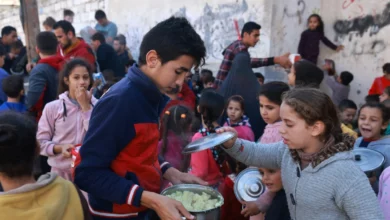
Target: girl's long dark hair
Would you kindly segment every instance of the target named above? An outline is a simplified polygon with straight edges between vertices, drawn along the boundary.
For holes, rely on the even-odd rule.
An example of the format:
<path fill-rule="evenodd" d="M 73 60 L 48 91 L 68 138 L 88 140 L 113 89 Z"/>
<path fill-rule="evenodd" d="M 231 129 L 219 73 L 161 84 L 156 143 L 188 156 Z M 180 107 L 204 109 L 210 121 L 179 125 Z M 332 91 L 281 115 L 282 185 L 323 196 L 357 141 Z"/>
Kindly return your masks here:
<path fill-rule="evenodd" d="M 323 34 L 324 34 L 324 24 L 322 19 L 320 15 L 316 14 L 311 14 L 313 15 L 310 15 L 307 22 L 309 23 L 311 18 L 317 18 L 318 22 L 319 22 L 319 26 L 317 27 L 316 31 L 318 31 Z"/>
<path fill-rule="evenodd" d="M 79 66 L 84 67 L 87 69 L 90 80 L 90 88 L 93 84 L 92 69 L 89 63 L 83 59 L 79 58 L 74 58 L 76 59 L 72 59 L 66 63 L 63 67 L 62 71 L 61 71 L 59 79 L 58 94 L 59 95 L 69 90 L 69 86 L 65 83 L 65 79 L 66 77 L 69 81 L 69 76 L 70 76 L 74 68 L 79 67 Z"/>
<path fill-rule="evenodd" d="M 170 108 L 164 113 L 163 120 L 162 143 L 163 143 L 162 147 L 161 154 L 164 157 L 167 152 L 168 144 L 169 146 L 168 139 L 168 132 L 171 131 L 180 138 L 182 147 L 185 147 L 190 141 L 189 134 L 193 119 L 193 113 L 190 109 L 185 106 L 181 105 L 177 105 Z M 187 172 L 190 164 L 190 155 L 186 155 L 181 163 L 180 171 Z"/>
<path fill-rule="evenodd" d="M 224 97 L 216 92 L 214 89 L 205 89 L 202 93 L 199 102 L 199 112 L 207 128 L 210 133 L 215 133 L 215 128 L 212 122 L 216 122 L 221 116 L 224 110 L 225 104 Z"/>

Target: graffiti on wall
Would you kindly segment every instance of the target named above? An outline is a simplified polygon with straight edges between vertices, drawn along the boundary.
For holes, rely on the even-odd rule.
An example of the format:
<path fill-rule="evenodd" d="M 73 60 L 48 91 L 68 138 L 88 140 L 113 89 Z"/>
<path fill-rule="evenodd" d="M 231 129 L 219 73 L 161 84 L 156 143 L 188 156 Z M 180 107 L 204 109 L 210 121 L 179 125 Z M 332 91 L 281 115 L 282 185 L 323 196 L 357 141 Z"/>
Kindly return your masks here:
<path fill-rule="evenodd" d="M 377 34 L 381 29 L 389 25 L 390 25 L 390 4 L 389 2 L 380 14 L 372 14 L 361 17 L 355 17 L 354 19 L 344 20 L 338 20 L 335 22 L 333 27 L 336 33 L 336 40 L 341 38 L 342 39 L 348 35 L 350 42 L 354 36 L 362 37 L 364 33 L 369 32 L 370 36 Z"/>
<path fill-rule="evenodd" d="M 306 4 L 304 0 L 298 0 L 297 2 L 297 6 L 295 10 L 291 10 L 291 8 L 286 5 L 283 12 L 285 14 L 282 16 L 287 16 L 289 18 L 298 18 L 299 25 L 300 24 L 301 24 L 303 20 L 302 16 L 306 9 Z"/>
<path fill-rule="evenodd" d="M 201 36 L 204 41 L 207 51 L 207 60 L 213 59 L 214 60 L 221 60 L 223 56 L 222 55 L 223 50 L 231 43 L 239 38 L 237 31 L 237 26 L 240 32 L 246 21 L 257 21 L 262 12 L 258 8 L 249 6 L 246 0 L 239 0 L 238 2 L 219 4 L 215 6 L 211 6 L 207 2 L 199 16 L 194 17 L 189 14 L 185 6 L 173 11 L 170 11 L 169 14 L 177 17 L 185 17 L 191 22 L 194 28 Z M 127 28 L 126 37 L 130 43 L 128 46 L 132 51 L 137 52 L 141 43 L 143 35 L 149 29 L 140 29 L 144 26 L 138 24 L 136 28 Z M 261 40 L 259 44 L 256 48 L 261 46 Z M 138 57 L 138 54 L 134 54 L 134 57 Z M 146 27 L 150 25 L 145 25 Z"/>
<path fill-rule="evenodd" d="M 342 53 L 344 57 L 352 56 L 356 56 L 367 55 L 376 56 L 386 50 L 388 45 L 387 44 L 384 40 L 374 40 L 364 43 L 356 41 L 346 48 Z"/>

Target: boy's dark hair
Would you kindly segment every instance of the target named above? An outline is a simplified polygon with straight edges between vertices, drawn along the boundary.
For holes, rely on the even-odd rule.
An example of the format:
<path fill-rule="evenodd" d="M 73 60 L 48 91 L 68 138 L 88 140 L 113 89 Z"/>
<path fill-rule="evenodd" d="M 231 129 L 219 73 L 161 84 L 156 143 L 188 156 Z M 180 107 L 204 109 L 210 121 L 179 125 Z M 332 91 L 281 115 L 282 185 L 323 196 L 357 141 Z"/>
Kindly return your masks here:
<path fill-rule="evenodd" d="M 17 75 L 11 75 L 3 79 L 2 83 L 2 87 L 4 92 L 7 96 L 7 97 L 14 98 L 18 98 L 20 95 L 20 93 L 23 89 L 24 91 L 24 81 L 22 77 Z"/>
<path fill-rule="evenodd" d="M 31 176 L 33 173 L 33 165 L 39 151 L 36 137 L 37 127 L 35 121 L 25 115 L 16 112 L 8 111 L 0 114 L 0 173 L 10 178 L 14 178 L 26 176 Z"/>
<path fill-rule="evenodd" d="M 256 78 L 261 79 L 262 79 L 264 82 L 265 78 L 260 72 L 256 72 L 255 74 Z"/>
<path fill-rule="evenodd" d="M 110 69 L 105 69 L 107 70 L 103 70 L 102 73 L 103 76 L 106 81 L 115 81 L 115 73 L 114 71 Z"/>
<path fill-rule="evenodd" d="M 53 27 L 54 26 L 56 22 L 54 18 L 49 16 L 50 17 L 48 17 L 44 20 L 43 25 L 50 26 L 48 27 Z"/>
<path fill-rule="evenodd" d="M 203 65 L 206 54 L 206 49 L 203 41 L 185 17 L 172 17 L 159 23 L 148 32 L 145 34 L 140 47 L 139 64 L 141 66 L 146 64 L 146 55 L 149 51 L 154 50 L 156 51 L 163 64 L 176 59 L 183 55 L 187 55 L 193 57 L 195 60 L 195 66 Z"/>
<path fill-rule="evenodd" d="M 56 53 L 57 48 L 58 44 L 58 41 L 54 33 L 49 31 L 45 31 L 39 33 L 36 38 L 37 46 L 37 47 L 42 54 L 47 55 L 55 55 Z"/>
<path fill-rule="evenodd" d="M 68 16 L 74 17 L 73 16 L 75 15 L 73 11 L 69 9 L 64 9 L 63 13 L 63 17 Z"/>
<path fill-rule="evenodd" d="M 16 32 L 17 31 L 15 27 L 10 26 L 6 26 L 4 27 L 3 27 L 1 31 L 1 35 L 2 37 L 6 35 L 8 35 L 12 33 L 14 31 Z"/>
<path fill-rule="evenodd" d="M 102 91 L 107 90 L 116 83 L 113 81 L 107 81 L 105 85 L 102 87 Z"/>
<path fill-rule="evenodd" d="M 18 41 L 13 42 L 10 46 L 11 49 L 22 49 L 24 46 L 21 40 L 16 40 Z"/>
<path fill-rule="evenodd" d="M 120 44 L 125 46 L 127 42 L 126 41 L 126 37 L 123 35 L 121 34 L 114 38 L 114 41 L 119 41 Z"/>
<path fill-rule="evenodd" d="M 317 18 L 319 24 L 316 30 L 317 31 L 321 32 L 319 33 L 324 33 L 324 23 L 320 15 L 316 14 L 311 14 L 313 15 L 310 15 L 307 21 L 309 24 L 310 19 L 314 17 Z"/>
<path fill-rule="evenodd" d="M 127 62 L 126 67 L 130 67 L 134 65 L 136 62 L 135 60 L 131 59 Z"/>
<path fill-rule="evenodd" d="M 340 75 L 341 83 L 346 86 L 347 86 L 352 82 L 354 78 L 353 74 L 347 71 L 343 71 L 343 73 L 342 71 Z"/>
<path fill-rule="evenodd" d="M 306 87 L 319 88 L 321 83 L 324 78 L 324 74 L 323 71 L 314 64 L 306 60 L 301 60 L 299 61 L 294 63 L 295 73 L 296 77 L 295 82 L 296 87 Z"/>
<path fill-rule="evenodd" d="M 74 36 L 76 36 L 74 27 L 73 26 L 71 23 L 65 20 L 60 20 L 62 21 L 58 21 L 53 27 L 53 29 L 55 29 L 62 28 L 65 34 L 70 33 L 68 32 L 72 32 Z"/>
<path fill-rule="evenodd" d="M 383 69 L 383 73 L 386 74 L 390 74 L 390 63 L 385 63 L 382 68 Z"/>
<path fill-rule="evenodd" d="M 365 98 L 365 102 L 368 103 L 379 103 L 380 101 L 380 95 L 378 94 L 374 94 L 372 95 L 367 95 Z"/>
<path fill-rule="evenodd" d="M 98 20 L 102 19 L 107 18 L 105 12 L 102 10 L 97 10 L 95 13 L 95 19 Z"/>
<path fill-rule="evenodd" d="M 386 95 L 390 96 L 390 86 L 386 87 L 383 91 L 383 93 L 388 94 Z"/>
<path fill-rule="evenodd" d="M 278 105 L 281 105 L 282 101 L 283 94 L 290 90 L 290 87 L 286 84 L 287 83 L 274 81 L 275 82 L 269 82 L 261 86 L 259 94 L 259 96 L 264 96 L 270 101 Z"/>
<path fill-rule="evenodd" d="M 244 37 L 244 33 L 246 33 L 251 34 L 253 30 L 260 30 L 261 28 L 262 27 L 258 24 L 254 22 L 248 22 L 246 23 L 245 23 L 242 29 L 241 33 L 241 37 Z"/>
<path fill-rule="evenodd" d="M 390 99 L 386 99 L 388 100 L 384 100 L 382 103 L 386 108 L 390 109 Z"/>
<path fill-rule="evenodd" d="M 64 65 L 60 74 L 58 90 L 58 93 L 59 95 L 69 90 L 69 85 L 66 84 L 64 80 L 64 78 L 69 78 L 74 68 L 79 67 L 85 67 L 87 70 L 89 75 L 90 81 L 90 85 L 93 85 L 93 81 L 91 65 L 85 60 L 81 58 L 75 58 L 70 60 Z"/>
<path fill-rule="evenodd" d="M 346 110 L 347 109 L 353 109 L 357 110 L 358 108 L 356 104 L 351 100 L 347 99 L 344 100 L 343 100 L 339 103 L 338 107 L 340 112 L 342 112 Z"/>
<path fill-rule="evenodd" d="M 389 122 L 390 118 L 390 111 L 383 103 L 375 102 L 367 102 L 367 103 L 363 105 L 360 109 L 358 113 L 358 117 L 359 117 L 362 110 L 363 109 L 367 107 L 370 108 L 375 108 L 379 109 L 382 113 L 383 124 Z"/>
<path fill-rule="evenodd" d="M 215 77 L 211 76 L 206 76 L 203 82 L 205 84 L 207 84 L 211 82 L 212 83 L 216 82 L 215 81 Z"/>
<path fill-rule="evenodd" d="M 200 75 L 207 77 L 208 76 L 213 76 L 213 72 L 211 70 L 207 69 L 202 69 L 200 73 Z"/>
<path fill-rule="evenodd" d="M 99 32 L 96 32 L 96 33 L 92 35 L 91 39 L 93 40 L 91 41 L 98 41 L 102 44 L 106 43 L 106 42 L 105 38 L 103 34 Z"/>
<path fill-rule="evenodd" d="M 0 56 L 5 56 L 7 53 L 4 47 L 5 46 L 0 45 Z"/>

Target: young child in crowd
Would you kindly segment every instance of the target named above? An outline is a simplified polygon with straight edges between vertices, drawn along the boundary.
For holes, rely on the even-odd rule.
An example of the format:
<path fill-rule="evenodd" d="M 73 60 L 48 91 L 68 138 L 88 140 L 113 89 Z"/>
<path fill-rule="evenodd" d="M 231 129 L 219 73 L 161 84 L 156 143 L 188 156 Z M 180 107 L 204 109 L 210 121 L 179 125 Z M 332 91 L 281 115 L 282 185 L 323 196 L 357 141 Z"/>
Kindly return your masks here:
<path fill-rule="evenodd" d="M 330 68 L 329 64 L 325 64 L 324 69 L 328 73 L 325 73 L 326 78 L 326 82 L 329 87 L 332 91 L 332 100 L 335 104 L 337 106 L 343 100 L 348 99 L 350 90 L 350 84 L 353 80 L 354 77 L 352 73 L 345 71 L 341 72 L 340 75 L 334 74 L 329 73 Z"/>
<path fill-rule="evenodd" d="M 9 76 L 9 72 L 8 74 L 7 71 L 2 68 L 4 66 L 6 54 L 7 54 L 5 49 L 4 46 L 0 45 L 0 86 L 2 81 L 2 80 Z M 4 92 L 2 88 L 0 88 L 0 104 L 7 101 L 7 96 Z"/>
<path fill-rule="evenodd" d="M 260 72 L 256 72 L 258 73 L 255 73 L 255 75 L 260 85 L 263 85 L 265 80 L 265 78 Z"/>
<path fill-rule="evenodd" d="M 251 141 L 254 141 L 254 134 L 251 128 L 248 117 L 244 115 L 245 111 L 244 99 L 240 96 L 236 95 L 229 98 L 227 102 L 227 106 L 226 110 L 228 118 L 224 126 L 229 126 L 235 128 L 240 138 Z"/>
<path fill-rule="evenodd" d="M 37 137 L 41 146 L 41 154 L 49 157 L 48 162 L 54 172 L 66 179 L 71 180 L 71 150 L 76 145 L 81 144 L 87 131 L 92 110 L 97 101 L 88 90 L 89 86 L 93 83 L 92 73 L 90 65 L 82 59 L 73 59 L 64 66 L 60 79 L 59 92 L 59 99 L 51 102 L 46 105 L 39 123 Z"/>
<path fill-rule="evenodd" d="M 358 122 L 359 130 L 362 136 L 356 140 L 355 144 L 355 148 L 363 147 L 381 152 L 385 157 L 386 160 L 383 168 L 390 167 L 390 136 L 384 136 L 385 131 L 389 123 L 390 115 L 389 109 L 385 107 L 382 103 L 368 103 L 363 105 L 359 111 L 358 118 Z M 373 187 L 376 192 L 378 189 L 378 183 L 372 179 L 370 179 L 374 182 Z M 380 173 L 379 171 L 376 175 L 377 180 L 379 179 Z"/>
<path fill-rule="evenodd" d="M 262 213 L 256 216 L 251 216 L 253 213 L 257 213 L 260 211 L 257 206 L 256 202 L 248 203 L 246 205 L 242 212 L 243 216 L 250 216 L 250 220 L 256 219 L 273 220 L 291 220 L 290 214 L 288 208 L 287 200 L 285 190 L 284 192 L 281 176 L 281 169 L 275 169 L 259 168 L 262 179 L 263 184 L 267 187 L 268 192 L 272 193 L 273 195 L 272 203 L 267 210 L 265 217 L 264 218 Z"/>
<path fill-rule="evenodd" d="M 203 88 L 207 89 L 208 88 L 213 88 L 215 80 L 215 77 L 213 76 L 206 76 L 203 81 Z"/>
<path fill-rule="evenodd" d="M 368 103 L 379 103 L 380 101 L 380 95 L 378 94 L 373 94 L 371 95 L 367 95 L 365 98 L 365 102 Z"/>
<path fill-rule="evenodd" d="M 22 114 L 14 112 L 5 112 L 0 115 L 0 182 L 3 189 L 0 189 L 0 219 L 4 219 L 23 220 L 27 219 L 31 220 L 46 219 L 90 219 L 88 205 L 78 189 L 71 182 L 67 181 L 53 173 L 49 173 L 42 175 L 36 180 L 33 174 L 34 163 L 39 151 L 39 145 L 36 138 L 37 127 L 35 121 Z"/>
<path fill-rule="evenodd" d="M 348 127 L 348 128 L 353 129 L 353 128 L 352 124 L 357 112 L 357 105 L 351 100 L 345 99 L 340 102 L 338 106 L 340 114 L 340 119 L 341 123 Z"/>
<path fill-rule="evenodd" d="M 11 75 L 6 78 L 2 81 L 2 87 L 4 92 L 7 96 L 8 97 L 7 102 L 4 102 L 0 107 L 0 112 L 6 111 L 10 110 L 22 113 L 27 112 L 27 109 L 25 105 L 22 100 L 22 98 L 24 95 L 24 81 L 22 77 L 20 76 L 15 75 Z"/>
<path fill-rule="evenodd" d="M 302 87 L 306 87 L 319 88 L 321 83 L 324 78 L 324 76 L 323 71 L 314 64 L 306 60 L 301 60 L 294 63 L 290 70 L 290 72 L 288 75 L 288 84 L 291 86 Z"/>
<path fill-rule="evenodd" d="M 288 91 L 289 91 L 289 86 L 282 82 L 270 82 L 263 85 L 260 90 L 259 96 L 260 112 L 262 117 L 267 124 L 265 128 L 264 133 L 260 139 L 260 142 L 265 144 L 278 142 L 283 140 L 279 130 L 282 123 L 280 116 L 280 106 L 282 102 L 282 95 Z M 282 203 L 276 202 L 285 199 L 282 194 L 283 189 L 282 185 L 281 188 L 277 187 L 273 190 L 268 188 L 260 197 L 256 202 L 245 203 L 246 208 L 241 212 L 246 216 L 252 216 L 250 220 L 259 220 L 263 219 L 263 214 L 257 214 L 261 212 L 266 212 L 266 219 L 283 220 L 285 216 L 290 216 L 281 212 L 286 209 L 288 214 L 287 201 L 284 202 L 285 206 Z M 268 176 L 271 182 L 280 180 L 280 169 L 269 169 L 261 168 L 261 172 Z M 280 217 L 274 209 L 280 209 Z M 276 208 L 270 209 L 268 208 L 273 206 Z M 263 181 L 265 185 L 265 180 L 263 175 Z M 275 199 L 275 192 L 277 197 Z M 280 205 L 282 206 L 276 207 Z"/>
<path fill-rule="evenodd" d="M 246 166 L 230 158 L 227 158 L 230 160 L 229 167 L 232 172 L 232 174 L 226 176 L 223 185 L 220 189 L 222 194 L 224 198 L 227 202 L 221 207 L 221 219 L 234 219 L 238 220 L 243 219 L 247 219 L 245 216 L 241 215 L 242 204 L 238 201 L 234 193 L 234 182 L 235 178 Z M 227 106 L 226 111 L 228 117 L 226 123 L 223 125 L 233 127 L 236 131 L 239 137 L 245 140 L 254 141 L 255 138 L 249 122 L 249 118 L 245 116 L 245 110 L 244 99 L 240 96 L 236 95 L 229 98 L 227 102 Z"/>
<path fill-rule="evenodd" d="M 288 199 L 288 205 L 292 219 L 383 219 L 377 199 L 364 172 L 356 166 L 353 160 L 354 155 L 351 151 L 353 147 L 354 139 L 347 135 L 342 134 L 338 113 L 330 97 L 316 89 L 306 88 L 291 90 L 285 95 L 279 112 L 283 123 L 279 129 L 284 141 L 272 144 L 255 143 L 235 138 L 223 143 L 226 152 L 236 159 L 250 166 L 277 169 L 281 169 L 281 175 L 285 192 Z M 235 132 L 233 128 L 225 127 L 217 130 L 217 134 L 228 131 Z"/>
<path fill-rule="evenodd" d="M 390 63 L 385 63 L 382 68 L 383 72 L 384 75 L 380 77 L 375 78 L 375 79 L 369 91 L 369 95 L 381 95 L 385 89 L 386 88 L 390 86 Z"/>
<path fill-rule="evenodd" d="M 390 86 L 389 86 L 385 88 L 383 92 L 380 96 L 380 98 L 379 96 L 380 102 L 384 102 L 386 100 L 390 99 Z"/>
<path fill-rule="evenodd" d="M 182 172 L 187 172 L 189 168 L 190 159 L 190 155 L 183 155 L 182 151 L 185 146 L 190 143 L 192 135 L 191 128 L 193 117 L 193 115 L 190 109 L 183 105 L 175 105 L 168 109 L 164 114 L 163 118 L 163 122 L 162 140 L 159 142 L 158 147 L 160 155 L 164 157 L 165 161 L 169 162 L 171 165 Z M 165 188 L 169 183 L 168 181 L 164 181 L 163 188 Z"/>
<path fill-rule="evenodd" d="M 326 46 L 332 49 L 338 51 L 342 50 L 345 47 L 343 45 L 337 46 L 330 41 L 324 34 L 324 24 L 321 17 L 317 14 L 311 14 L 308 19 L 308 29 L 303 32 L 301 36 L 298 49 L 298 53 L 303 57 L 301 58 L 308 60 L 316 65 L 320 50 L 319 44 L 321 40 Z"/>
<path fill-rule="evenodd" d="M 227 169 L 225 162 L 226 157 L 222 149 L 218 146 L 213 148 L 191 154 L 190 173 L 200 178 L 209 183 L 210 187 L 217 188 L 222 183 L 223 179 L 223 171 Z M 201 97 L 199 101 L 198 111 L 201 115 L 202 122 L 203 128 L 193 136 L 192 141 L 194 141 L 200 138 L 207 136 L 212 133 L 215 133 L 215 129 L 219 128 L 218 120 L 223 114 L 225 105 L 224 98 L 213 89 L 207 89 L 202 92 Z"/>
<path fill-rule="evenodd" d="M 382 104 L 388 109 L 390 109 L 390 99 L 387 99 L 383 101 Z M 390 122 L 385 132 L 385 135 L 390 135 Z"/>
<path fill-rule="evenodd" d="M 389 167 L 385 169 L 381 175 L 379 181 L 379 188 L 378 197 L 380 205 L 385 217 L 385 219 L 390 219 L 390 189 L 390 167 Z"/>
<path fill-rule="evenodd" d="M 356 139 L 358 135 L 353 129 L 353 124 L 352 126 L 357 110 L 357 105 L 351 100 L 345 99 L 340 102 L 338 106 L 340 114 L 341 128 L 343 133 L 347 133 L 354 137 Z"/>

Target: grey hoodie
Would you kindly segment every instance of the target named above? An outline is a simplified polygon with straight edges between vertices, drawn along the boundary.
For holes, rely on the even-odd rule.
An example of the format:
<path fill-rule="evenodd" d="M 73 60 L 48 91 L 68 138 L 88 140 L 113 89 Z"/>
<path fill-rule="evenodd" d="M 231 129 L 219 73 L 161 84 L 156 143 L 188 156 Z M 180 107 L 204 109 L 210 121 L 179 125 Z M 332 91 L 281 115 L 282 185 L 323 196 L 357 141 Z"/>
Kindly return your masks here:
<path fill-rule="evenodd" d="M 320 220 L 380 220 L 384 219 L 374 192 L 373 191 L 365 174 L 354 164 L 352 152 L 343 152 L 337 153 L 319 164 L 314 169 L 310 164 L 306 169 L 301 170 L 299 164 L 294 161 L 287 146 L 281 142 L 270 144 L 255 143 L 237 139 L 234 145 L 231 149 L 225 150 L 234 158 L 250 166 L 262 167 L 275 169 L 280 168 L 281 172 L 282 180 L 288 202 L 290 214 L 293 220 L 307 220 L 311 219 Z"/>

